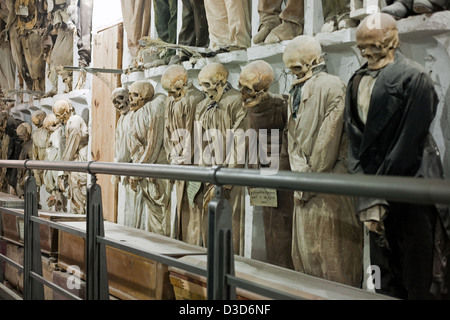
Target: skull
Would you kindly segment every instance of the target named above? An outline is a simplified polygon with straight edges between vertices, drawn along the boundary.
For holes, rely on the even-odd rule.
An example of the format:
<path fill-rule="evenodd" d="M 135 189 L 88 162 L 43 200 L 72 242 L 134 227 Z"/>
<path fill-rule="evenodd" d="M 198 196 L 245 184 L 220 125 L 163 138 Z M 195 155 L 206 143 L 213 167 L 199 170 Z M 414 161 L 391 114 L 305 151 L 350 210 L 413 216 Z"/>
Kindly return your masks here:
<path fill-rule="evenodd" d="M 65 124 L 67 123 L 71 116 L 73 111 L 73 108 L 68 101 L 64 100 L 60 100 L 56 101 L 52 108 L 53 112 L 60 123 Z"/>
<path fill-rule="evenodd" d="M 391 15 L 384 13 L 376 13 L 365 18 L 357 28 L 356 35 L 357 46 L 360 51 L 362 56 L 368 60 L 368 68 L 371 70 L 378 70 L 384 67 L 394 61 L 395 51 L 399 44 L 399 38 L 396 20 Z"/>
<path fill-rule="evenodd" d="M 46 114 L 45 112 L 41 110 L 34 111 L 31 117 L 31 120 L 34 125 L 39 128 L 43 125 L 43 122 L 46 116 Z"/>
<path fill-rule="evenodd" d="M 198 79 L 199 83 L 202 87 L 202 91 L 206 93 L 208 97 L 216 102 L 219 102 L 223 95 L 227 84 L 229 73 L 227 69 L 223 65 L 219 63 L 210 63 L 203 68 L 198 75 Z"/>
<path fill-rule="evenodd" d="M 313 68 L 323 61 L 322 54 L 322 49 L 319 41 L 315 37 L 304 35 L 302 35 L 295 38 L 287 44 L 284 52 L 283 59 L 285 66 L 290 69 L 297 78 L 296 83 L 304 82 L 313 76 Z"/>
<path fill-rule="evenodd" d="M 55 131 L 59 128 L 61 124 L 58 119 L 54 113 L 50 113 L 44 120 L 43 123 L 43 127 L 45 128 L 51 133 Z"/>
<path fill-rule="evenodd" d="M 154 94 L 154 90 L 153 85 L 149 82 L 145 80 L 140 80 L 142 81 L 137 81 L 132 84 L 129 88 L 129 92 L 130 108 L 131 111 L 136 111 L 143 107 L 147 103 L 152 99 Z"/>
<path fill-rule="evenodd" d="M 32 128 L 30 124 L 26 122 L 24 122 L 19 125 L 16 130 L 17 138 L 26 142 L 26 141 L 30 140 L 31 136 Z"/>
<path fill-rule="evenodd" d="M 259 104 L 263 99 L 265 95 L 268 91 L 271 85 L 274 80 L 274 74 L 273 69 L 270 64 L 262 60 L 257 60 L 247 65 L 242 71 L 240 75 L 239 84 L 239 88 L 243 102 L 244 107 L 249 108 L 253 107 Z"/>
<path fill-rule="evenodd" d="M 175 101 L 181 100 L 185 95 L 188 83 L 188 75 L 186 70 L 183 66 L 179 65 L 172 65 L 167 68 L 161 79 L 161 83 L 163 88 L 167 91 L 169 96 L 173 97 Z"/>
<path fill-rule="evenodd" d="M 127 89 L 123 88 L 118 88 L 113 91 L 112 96 L 112 102 L 117 111 L 122 115 L 124 115 L 128 113 L 130 109 L 129 104 L 129 93 Z"/>

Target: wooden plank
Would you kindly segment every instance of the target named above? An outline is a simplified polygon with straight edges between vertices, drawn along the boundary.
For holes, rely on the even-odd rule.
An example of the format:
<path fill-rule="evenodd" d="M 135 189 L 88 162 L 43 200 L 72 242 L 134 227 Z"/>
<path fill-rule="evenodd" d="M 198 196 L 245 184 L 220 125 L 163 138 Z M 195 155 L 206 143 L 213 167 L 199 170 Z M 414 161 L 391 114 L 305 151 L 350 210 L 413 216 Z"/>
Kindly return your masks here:
<path fill-rule="evenodd" d="M 110 295 L 122 300 L 171 300 L 175 299 L 173 287 L 170 283 L 168 266 L 159 262 L 107 246 L 106 253 Z M 104 227 L 106 238 L 129 245 L 137 249 L 171 257 L 178 258 L 187 255 L 206 255 L 206 249 L 201 247 L 191 245 L 178 240 L 105 221 Z M 64 232 L 60 232 L 58 266 L 65 270 L 70 266 L 78 266 L 81 279 L 85 280 L 85 240 L 81 237 Z M 80 230 L 86 230 L 86 222 L 59 222 L 63 225 Z"/>
<path fill-rule="evenodd" d="M 308 300 L 395 300 L 395 299 L 357 288 L 306 275 L 292 270 L 283 268 L 273 265 L 239 256 L 235 256 L 235 263 L 236 277 L 301 298 Z M 171 277 L 179 279 L 178 283 L 182 285 L 181 290 L 188 290 L 199 285 L 199 281 L 204 282 L 205 278 L 185 271 L 178 268 L 169 267 Z M 207 256 L 192 255 L 183 257 L 178 260 L 201 267 L 206 267 Z M 265 298 L 258 296 L 251 292 L 238 288 L 236 289 L 238 298 L 246 298 L 254 301 L 256 295 L 258 301 Z M 180 290 L 174 290 L 182 296 L 189 295 L 185 292 L 179 293 Z M 194 295 L 200 293 L 193 291 Z M 172 280 L 173 284 L 178 282 Z M 187 281 L 191 283 L 188 286 Z"/>
<path fill-rule="evenodd" d="M 91 111 L 92 123 L 91 131 L 92 137 L 92 160 L 103 162 L 114 162 L 114 143 L 115 129 L 118 118 L 118 116 L 112 104 L 111 97 L 112 91 L 116 88 L 121 86 L 121 78 L 120 74 L 108 74 L 102 73 L 93 77 L 92 86 L 92 107 Z M 123 39 L 123 24 L 119 24 L 101 31 L 94 35 L 93 56 L 93 68 L 122 69 Z M 98 175 L 98 183 L 102 189 L 103 207 L 104 218 L 108 221 L 113 222 L 117 222 L 117 186 L 111 183 L 111 176 L 107 175 Z"/>

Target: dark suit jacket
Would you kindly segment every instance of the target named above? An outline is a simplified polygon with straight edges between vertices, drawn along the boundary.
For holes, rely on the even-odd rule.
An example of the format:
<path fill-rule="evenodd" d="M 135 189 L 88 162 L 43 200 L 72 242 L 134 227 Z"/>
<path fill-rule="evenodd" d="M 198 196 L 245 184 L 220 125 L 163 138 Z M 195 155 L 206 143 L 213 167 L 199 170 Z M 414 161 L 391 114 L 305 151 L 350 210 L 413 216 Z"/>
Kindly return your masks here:
<path fill-rule="evenodd" d="M 443 178 L 443 172 L 442 165 L 436 145 L 429 131 L 430 126 L 435 116 L 438 101 L 433 82 L 422 67 L 397 51 L 395 55 L 395 61 L 381 70 L 378 75 L 372 93 L 367 121 L 365 126 L 359 118 L 357 108 L 357 96 L 359 83 L 367 64 L 353 75 L 348 84 L 345 115 L 346 128 L 349 139 L 349 171 L 355 173 L 378 175 L 401 176 L 432 178 Z M 377 204 L 387 204 L 385 200 L 361 198 L 358 205 L 358 212 Z M 447 210 L 440 210 L 441 222 L 450 236 L 450 218 Z"/>

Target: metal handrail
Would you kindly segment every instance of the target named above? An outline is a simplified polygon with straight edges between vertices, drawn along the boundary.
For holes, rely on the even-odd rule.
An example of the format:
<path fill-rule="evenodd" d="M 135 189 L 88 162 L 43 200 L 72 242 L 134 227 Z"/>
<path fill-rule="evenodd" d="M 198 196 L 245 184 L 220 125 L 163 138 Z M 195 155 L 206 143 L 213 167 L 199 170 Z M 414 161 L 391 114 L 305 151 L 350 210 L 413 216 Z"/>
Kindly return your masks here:
<path fill-rule="evenodd" d="M 282 190 L 296 190 L 300 191 L 330 194 L 336 194 L 363 197 L 382 198 L 387 200 L 405 202 L 417 204 L 450 204 L 450 179 L 428 179 L 409 177 L 341 174 L 329 173 L 303 173 L 287 171 L 281 171 L 272 175 L 264 174 L 263 170 L 245 169 L 236 169 L 221 167 L 208 167 L 188 166 L 166 165 L 96 162 L 50 162 L 23 160 L 0 160 L 0 167 L 19 168 L 25 168 L 31 170 L 39 170 L 72 171 L 94 174 L 129 176 L 188 181 L 194 181 L 219 185 L 231 185 L 251 187 L 261 187 Z"/>
<path fill-rule="evenodd" d="M 299 173 L 283 171 L 270 175 L 260 170 L 242 169 L 233 169 L 221 167 L 206 167 L 140 164 L 93 162 L 49 162 L 25 160 L 16 160 L 10 161 L 0 159 L 0 167 L 17 168 L 24 168 L 28 170 L 46 170 L 82 172 L 92 175 L 101 174 L 143 177 L 159 179 L 194 181 L 213 184 L 217 186 L 233 185 L 268 188 L 283 190 L 295 190 L 319 193 L 338 194 L 362 197 L 373 197 L 396 201 L 420 204 L 450 204 L 450 180 L 438 179 L 423 179 L 407 177 L 396 177 L 338 174 Z M 94 235 L 94 242 L 98 245 L 109 246 L 169 265 L 177 267 L 202 276 L 206 276 L 208 270 L 165 256 L 138 249 L 102 236 Z M 262 293 L 269 297 L 291 299 L 295 297 L 272 288 L 268 288 L 236 277 L 221 269 L 224 285 L 245 288 L 251 291 Z M 28 221 L 48 226 L 87 238 L 88 231 L 84 232 L 33 216 Z M 61 288 L 56 289 L 54 284 L 50 283 L 41 276 L 31 270 L 30 277 L 64 294 L 69 297 L 74 298 L 73 294 Z M 12 210 L 2 208 L 1 211 L 18 215 Z M 10 259 L 0 255 L 0 259 L 11 263 Z"/>

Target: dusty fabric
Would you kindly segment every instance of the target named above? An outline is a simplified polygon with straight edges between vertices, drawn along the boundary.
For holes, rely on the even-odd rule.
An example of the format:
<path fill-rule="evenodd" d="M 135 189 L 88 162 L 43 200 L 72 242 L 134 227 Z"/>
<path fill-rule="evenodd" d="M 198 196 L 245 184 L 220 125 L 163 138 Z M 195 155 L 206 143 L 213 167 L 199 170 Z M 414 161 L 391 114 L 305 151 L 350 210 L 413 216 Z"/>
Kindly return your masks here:
<path fill-rule="evenodd" d="M 304 25 L 304 8 L 303 1 L 293 0 L 287 0 L 286 5 L 282 11 L 283 0 L 258 0 L 258 11 L 260 18 L 260 25 L 267 25 L 273 28 L 280 24 L 283 20 L 291 22 L 300 25 Z"/>
<path fill-rule="evenodd" d="M 277 190 L 277 195 L 278 205 L 276 208 L 268 207 L 263 207 L 263 216 L 266 246 L 266 258 L 269 263 L 290 269 L 294 268 L 291 255 L 292 239 L 292 230 L 293 208 L 294 200 L 292 191 Z M 287 151 L 287 120 L 288 100 L 286 96 L 276 95 L 269 94 L 260 104 L 248 109 L 249 127 L 258 131 L 258 138 L 261 130 L 268 130 L 266 154 L 270 154 L 272 149 L 271 138 L 271 130 L 279 130 L 279 139 L 278 143 L 279 161 L 278 170 L 283 171 L 290 170 L 289 157 Z M 263 147 L 261 139 L 258 140 L 258 146 Z M 257 169 L 263 167 L 262 163 L 258 163 Z"/>
<path fill-rule="evenodd" d="M 8 154 L 8 148 L 10 140 L 10 138 L 7 134 L 3 133 L 2 132 L 1 145 L 1 159 L 3 160 L 7 160 Z M 8 182 L 6 178 L 6 176 L 7 168 L 3 167 L 0 170 L 0 192 L 2 192 L 7 193 L 9 188 Z"/>
<path fill-rule="evenodd" d="M 177 43 L 177 8 L 178 0 L 153 0 L 153 2 L 155 13 L 154 15 L 155 19 L 155 27 L 157 31 L 159 38 L 164 41 L 168 43 L 175 44 Z M 163 58 L 168 65 L 171 56 L 175 55 L 175 50 L 170 49 L 166 52 Z"/>
<path fill-rule="evenodd" d="M 13 57 L 13 59 L 17 67 L 19 74 L 24 81 L 26 85 L 29 89 L 33 89 L 33 81 L 30 76 L 30 72 L 27 65 L 24 54 L 24 50 L 16 28 L 18 22 L 13 22 L 9 31 L 9 38 L 11 45 L 11 50 Z"/>
<path fill-rule="evenodd" d="M 88 161 L 88 141 L 89 139 L 88 128 L 83 118 L 74 114 L 69 119 L 65 127 L 65 149 L 62 155 L 61 161 L 79 161 L 84 162 Z M 87 178 L 87 174 L 79 172 L 70 172 L 68 175 L 69 190 L 68 194 L 71 201 L 71 210 L 76 214 L 86 214 Z"/>
<path fill-rule="evenodd" d="M 45 92 L 45 73 L 46 63 L 44 59 L 44 53 L 41 44 L 41 36 L 36 33 L 32 32 L 28 34 L 21 37 L 23 51 L 30 75 L 33 82 L 33 87 L 28 89 L 39 92 Z"/>
<path fill-rule="evenodd" d="M 25 181 L 28 176 L 28 170 L 24 168 L 22 168 L 17 170 L 17 180 L 16 193 L 18 197 L 23 198 L 24 198 L 25 190 Z M 23 141 L 18 160 L 23 160 L 32 159 L 32 140 L 30 139 L 26 141 Z"/>
<path fill-rule="evenodd" d="M 354 209 L 354 201 L 352 197 L 322 194 L 314 194 L 295 190 L 292 257 L 296 270 L 307 274 L 357 287 L 360 287 L 362 279 L 363 234 L 361 225 L 357 219 Z M 303 88 L 301 101 L 296 120 L 292 118 L 292 101 L 290 99 L 288 127 L 288 147 L 291 167 L 291 171 L 306 173 L 310 172 L 321 173 L 347 173 L 347 140 L 343 132 L 343 118 L 345 95 L 345 86 L 339 78 L 322 72 L 307 80 Z"/>
<path fill-rule="evenodd" d="M 448 0 L 430 0 L 431 3 L 438 6 L 439 7 L 444 9 L 445 10 L 450 8 L 450 4 Z M 399 2 L 403 3 L 410 12 L 412 13 L 413 7 L 415 1 L 413 0 L 396 0 L 392 1 L 388 1 L 388 4 L 391 4 L 398 1 Z"/>
<path fill-rule="evenodd" d="M 131 188 L 128 177 L 122 176 L 124 177 L 119 177 L 119 193 L 118 208 L 117 221 L 119 224 L 135 228 L 139 228 L 136 224 L 136 211 L 134 207 L 136 194 Z M 129 147 L 129 132 L 131 124 L 130 122 L 131 114 L 129 111 L 126 115 L 121 115 L 117 123 L 115 134 L 115 141 L 114 162 L 129 163 L 131 162 L 131 157 Z"/>
<path fill-rule="evenodd" d="M 46 158 L 46 154 L 47 142 L 49 135 L 49 133 L 46 128 L 40 127 L 33 131 L 32 136 L 32 155 L 31 159 L 39 161 L 44 161 Z M 43 170 L 34 170 L 34 178 L 35 176 L 37 186 L 40 187 L 43 183 Z"/>
<path fill-rule="evenodd" d="M 130 111 L 131 115 L 131 124 L 129 132 L 130 139 L 129 142 L 130 155 L 133 163 L 154 164 L 167 164 L 166 155 L 163 142 L 164 134 L 164 117 L 165 95 L 155 95 L 153 99 L 141 108 L 135 111 Z M 141 229 L 170 237 L 171 217 L 171 195 L 172 185 L 169 180 L 155 179 L 139 178 L 139 183 L 137 186 L 137 200 L 135 207 L 137 211 L 137 219 L 136 224 Z"/>
<path fill-rule="evenodd" d="M 182 26 L 179 34 L 178 39 L 179 44 L 184 45 L 198 47 L 208 47 L 209 43 L 209 39 L 208 22 L 206 17 L 206 13 L 204 4 L 204 0 L 182 0 L 183 4 L 182 13 Z"/>
<path fill-rule="evenodd" d="M 201 158 L 201 165 L 206 166 L 213 166 L 217 165 L 232 168 L 243 168 L 245 164 L 239 164 L 238 156 L 245 147 L 239 139 L 238 130 L 246 131 L 248 127 L 247 111 L 242 108 L 242 103 L 239 92 L 232 88 L 224 94 L 219 102 L 215 103 L 210 98 L 206 98 L 197 106 L 196 121 L 199 121 L 203 134 L 203 155 Z M 244 188 L 237 186 L 224 186 L 225 199 L 229 200 L 232 210 L 232 228 L 234 252 L 239 255 L 243 255 L 244 245 L 244 211 L 245 207 L 244 202 Z M 215 186 L 209 184 L 205 186 L 204 207 L 206 209 L 210 199 L 208 196 L 213 190 Z M 210 142 L 216 139 L 212 136 L 220 132 L 219 138 L 223 138 L 222 143 L 222 148 L 218 147 L 213 147 Z M 234 143 L 234 149 L 229 144 L 229 149 L 234 151 L 227 153 L 227 143 Z M 235 135 L 227 139 L 227 130 L 229 130 Z M 209 151 L 209 146 L 213 148 L 212 152 Z"/>
<path fill-rule="evenodd" d="M 9 142 L 7 154 L 7 160 L 18 160 L 21 152 L 22 148 L 23 141 L 17 138 L 17 134 L 16 131 L 18 127 L 23 121 L 16 119 L 10 114 L 7 119 L 6 131 L 5 132 L 9 137 Z M 6 178 L 9 184 L 14 190 L 14 192 L 17 192 L 17 173 L 18 169 L 12 168 L 7 168 L 6 173 Z"/>
<path fill-rule="evenodd" d="M 433 138 L 429 132 L 430 125 L 434 119 L 438 103 L 438 99 L 433 82 L 422 66 L 406 58 L 397 50 L 394 62 L 380 70 L 372 92 L 368 118 L 365 124 L 359 119 L 357 105 L 360 80 L 367 72 L 367 64 L 357 70 L 350 80 L 347 91 L 346 108 L 346 128 L 349 138 L 349 168 L 352 173 L 439 179 L 443 179 L 443 169 L 439 153 Z M 442 289 L 449 283 L 442 284 L 448 257 L 448 237 L 450 233 L 450 214 L 448 206 L 418 206 L 393 202 L 384 199 L 358 198 L 357 205 L 357 213 L 376 205 L 384 205 L 387 210 L 387 216 L 384 220 L 385 234 L 381 236 L 371 232 L 371 263 L 380 266 L 382 287 L 378 292 L 405 299 L 432 299 L 439 298 L 439 289 L 434 296 L 429 293 L 432 286 Z M 437 225 L 439 221 L 444 238 L 438 240 Z M 435 268 L 434 261 L 439 261 L 440 268 Z M 440 248 L 439 241 L 446 249 Z"/>
<path fill-rule="evenodd" d="M 128 47 L 132 58 L 136 60 L 139 49 L 139 40 L 144 37 L 150 36 L 151 30 L 151 20 L 152 0 L 121 0 L 122 12 L 124 26 L 127 36 Z"/>
<path fill-rule="evenodd" d="M 342 16 L 347 15 L 349 14 L 350 10 L 350 0 L 334 0 L 332 1 L 322 0 L 322 4 L 324 20 L 326 22 L 332 20 L 334 20 L 339 21 Z"/>
<path fill-rule="evenodd" d="M 210 47 L 215 50 L 226 47 L 232 46 L 246 48 L 251 47 L 251 2 L 248 0 L 205 0 L 204 2 L 208 23 L 210 42 Z"/>
<path fill-rule="evenodd" d="M 93 0 L 78 0 L 78 12 L 79 14 L 77 30 L 78 28 L 78 40 L 77 44 L 79 59 L 79 67 L 86 67 L 90 65 L 91 60 L 91 56 L 92 24 L 93 4 Z"/>
<path fill-rule="evenodd" d="M 4 91 L 15 90 L 15 78 L 16 66 L 14 62 L 11 50 L 9 43 L 3 43 L 2 44 L 0 40 L 0 57 L 1 55 L 0 64 L 0 86 Z"/>
<path fill-rule="evenodd" d="M 57 32 L 57 36 L 55 42 L 51 51 L 48 72 L 47 76 L 50 80 L 54 88 L 57 90 L 58 80 L 58 75 L 62 75 L 63 82 L 66 82 L 70 87 L 65 89 L 70 89 L 71 80 L 72 73 L 64 70 L 61 67 L 73 65 L 73 32 L 68 30 L 60 29 Z"/>
<path fill-rule="evenodd" d="M 205 97 L 203 93 L 190 84 L 183 98 L 179 101 L 175 102 L 173 97 L 169 96 L 166 100 L 164 142 L 168 163 L 176 165 L 195 165 L 193 160 L 194 146 L 194 124 L 196 107 Z M 202 207 L 204 202 L 200 188 L 191 204 L 188 194 L 188 190 L 189 182 L 181 181 L 176 181 L 177 209 L 177 238 L 188 243 L 196 245 L 203 245 L 203 240 L 205 237 L 203 225 L 204 220 Z M 190 143 L 188 146 L 185 145 L 187 137 L 182 135 L 189 133 Z M 176 130 L 183 130 L 180 136 Z M 182 145 L 181 150 L 177 149 Z"/>
<path fill-rule="evenodd" d="M 67 199 L 63 193 L 59 190 L 58 181 L 58 171 L 46 170 L 44 172 L 43 179 L 46 190 L 54 200 L 54 203 L 46 203 L 49 205 L 50 209 L 56 212 L 67 212 Z M 50 134 L 47 142 L 46 155 L 45 161 L 61 161 L 62 157 L 62 153 L 61 138 L 63 135 L 63 129 L 61 125 L 60 127 Z"/>

